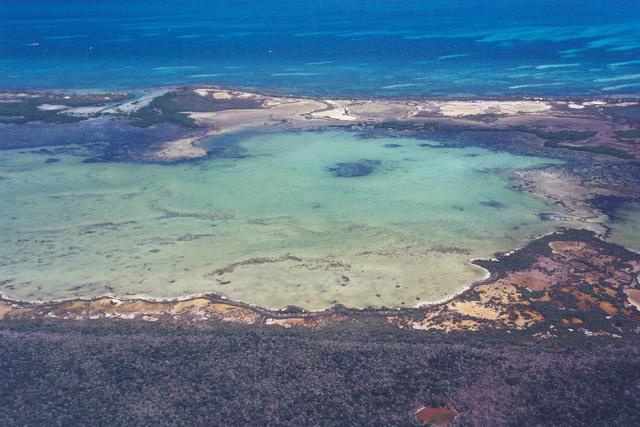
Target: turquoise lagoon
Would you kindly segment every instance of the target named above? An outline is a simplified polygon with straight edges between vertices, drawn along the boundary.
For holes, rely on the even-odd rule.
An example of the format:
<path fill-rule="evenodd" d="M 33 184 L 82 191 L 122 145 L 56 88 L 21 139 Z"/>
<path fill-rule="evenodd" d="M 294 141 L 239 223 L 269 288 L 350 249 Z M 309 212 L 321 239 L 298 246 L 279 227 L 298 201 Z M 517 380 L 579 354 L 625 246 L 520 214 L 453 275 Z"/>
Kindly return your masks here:
<path fill-rule="evenodd" d="M 615 219 L 606 223 L 610 230 L 608 240 L 626 247 L 636 252 L 640 252 L 640 204 L 636 203 L 624 203 L 615 210 Z"/>
<path fill-rule="evenodd" d="M 555 223 L 540 220 L 538 214 L 556 209 L 531 195 L 514 191 L 507 171 L 541 166 L 553 160 L 490 151 L 476 147 L 450 148 L 429 141 L 406 138 L 362 138 L 348 131 L 251 134 L 238 138 L 235 158 L 212 158 L 173 165 L 110 163 L 82 163 L 83 158 L 69 155 L 57 156 L 59 162 L 45 162 L 46 156 L 32 152 L 9 150 L 0 152 L 0 263 L 1 293 L 14 298 L 31 300 L 97 296 L 107 294 L 121 296 L 144 295 L 156 298 L 170 298 L 210 292 L 273 309 L 294 305 L 310 309 L 323 309 L 337 302 L 350 307 L 382 306 L 393 307 L 410 306 L 446 298 L 487 274 L 469 260 L 514 248 L 553 228 Z M 339 177 L 333 167 L 364 166 L 359 176 Z"/>

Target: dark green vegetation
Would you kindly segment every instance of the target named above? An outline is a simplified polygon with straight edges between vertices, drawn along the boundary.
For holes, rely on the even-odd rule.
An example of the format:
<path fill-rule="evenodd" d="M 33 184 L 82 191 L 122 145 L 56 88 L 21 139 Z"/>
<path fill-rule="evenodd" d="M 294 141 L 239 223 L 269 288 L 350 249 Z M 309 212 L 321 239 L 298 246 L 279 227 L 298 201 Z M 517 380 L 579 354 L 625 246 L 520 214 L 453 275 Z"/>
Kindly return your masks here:
<path fill-rule="evenodd" d="M 563 145 L 562 142 L 574 142 L 583 141 L 589 138 L 596 136 L 598 132 L 592 131 L 562 130 L 563 131 L 545 131 L 524 126 L 515 126 L 510 129 L 517 131 L 532 134 L 544 140 L 545 147 L 556 148 L 563 148 L 571 150 L 590 152 L 596 154 L 608 155 L 623 159 L 633 159 L 634 155 L 612 147 L 584 145 Z"/>
<path fill-rule="evenodd" d="M 629 105 L 624 107 L 611 108 L 606 111 L 606 114 L 610 117 L 615 120 L 621 120 L 625 121 L 629 124 L 640 124 L 640 105 Z"/>
<path fill-rule="evenodd" d="M 28 94 L 21 96 L 18 94 L 5 94 L 1 100 L 0 105 L 0 123 L 6 123 L 21 124 L 38 121 L 46 123 L 55 123 L 59 124 L 76 122 L 86 120 L 89 116 L 76 116 L 68 114 L 64 114 L 64 109 L 68 108 L 98 106 L 104 106 L 110 103 L 127 99 L 131 96 L 124 94 L 97 94 L 83 95 L 75 94 L 71 95 L 48 93 L 41 94 Z M 59 110 L 50 110 L 37 108 L 43 104 L 64 106 L 66 108 Z"/>
<path fill-rule="evenodd" d="M 562 148 L 566 148 L 571 150 L 591 152 L 590 153 L 607 155 L 615 157 L 622 159 L 634 159 L 635 156 L 622 150 L 617 149 L 609 147 L 601 146 L 562 146 Z"/>
<path fill-rule="evenodd" d="M 478 259 L 473 261 L 473 263 L 489 270 L 494 278 L 493 280 L 506 277 L 511 271 L 520 271 L 528 269 L 533 266 L 539 256 L 551 256 L 551 249 L 548 244 L 553 241 L 583 241 L 598 248 L 602 248 L 612 255 L 625 261 L 631 261 L 637 259 L 638 255 L 619 245 L 608 242 L 598 239 L 592 231 L 571 229 L 566 228 L 545 236 L 533 240 L 523 247 L 518 250 L 505 254 L 497 253 L 493 259 Z"/>
<path fill-rule="evenodd" d="M 484 127 L 437 122 L 417 123 L 393 121 L 372 125 L 373 129 L 384 129 L 403 132 L 414 132 L 425 135 L 429 133 L 437 134 L 461 134 L 465 133 L 484 134 L 488 136 L 499 134 L 520 133 L 532 135 L 543 140 L 545 148 L 563 148 L 569 150 L 586 152 L 613 156 L 622 159 L 634 159 L 633 155 L 622 150 L 611 147 L 592 145 L 585 145 L 569 144 L 583 141 L 598 134 L 594 131 L 565 130 L 555 131 L 547 131 L 527 126 L 511 126 L 507 128 L 489 127 Z M 453 145 L 448 140 L 447 145 Z"/>
<path fill-rule="evenodd" d="M 400 330 L 375 322 L 348 323 L 317 331 L 271 327 L 247 327 L 228 324 L 200 328 L 130 322 L 0 321 L 0 425 L 27 425 L 414 425 L 413 412 L 422 406 L 451 407 L 460 413 L 455 425 L 506 426 L 638 425 L 640 421 L 640 341 L 635 337 L 617 339 L 568 334 L 558 339 L 540 340 L 515 332 L 468 333 L 444 335 Z"/>
<path fill-rule="evenodd" d="M 241 99 L 237 98 L 227 99 L 215 99 L 212 97 L 204 97 L 194 92 L 193 89 L 185 87 L 165 94 L 154 99 L 146 106 L 139 109 L 130 115 L 131 122 L 136 126 L 143 127 L 148 127 L 156 124 L 165 123 L 170 123 L 189 128 L 195 128 L 197 124 L 184 112 L 212 112 L 233 109 L 249 109 L 262 108 L 262 103 L 252 99 Z"/>
<path fill-rule="evenodd" d="M 545 131 L 524 126 L 513 126 L 509 129 L 516 131 L 533 134 L 540 138 L 546 140 L 545 145 L 553 147 L 558 146 L 559 143 L 567 141 L 579 141 L 596 136 L 598 132 L 592 131 L 577 131 L 573 130 L 551 131 Z"/>
<path fill-rule="evenodd" d="M 617 216 L 617 212 L 621 206 L 634 200 L 630 197 L 615 196 L 609 195 L 597 195 L 588 200 L 592 205 L 598 208 L 598 210 L 602 212 L 608 216 L 612 220 L 618 221 L 621 219 Z"/>
<path fill-rule="evenodd" d="M 238 159 L 248 157 L 249 155 L 248 151 L 241 145 L 242 140 L 252 134 L 249 133 L 240 132 L 231 134 L 218 136 L 201 141 L 199 145 L 203 146 L 207 151 L 208 158 L 233 158 Z"/>
<path fill-rule="evenodd" d="M 624 139 L 631 139 L 640 138 L 640 129 L 629 129 L 631 130 L 617 131 L 615 132 L 617 137 Z"/>
<path fill-rule="evenodd" d="M 341 162 L 327 168 L 328 171 L 332 172 L 335 177 L 347 178 L 350 177 L 358 177 L 370 175 L 381 163 L 379 160 L 361 159 L 356 162 Z"/>

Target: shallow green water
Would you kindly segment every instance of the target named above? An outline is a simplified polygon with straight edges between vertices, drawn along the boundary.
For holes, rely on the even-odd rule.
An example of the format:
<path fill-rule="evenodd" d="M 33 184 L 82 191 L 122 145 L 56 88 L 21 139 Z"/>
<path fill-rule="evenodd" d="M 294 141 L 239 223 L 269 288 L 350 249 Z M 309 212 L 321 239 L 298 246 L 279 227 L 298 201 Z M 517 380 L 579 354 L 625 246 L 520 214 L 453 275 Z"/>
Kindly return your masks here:
<path fill-rule="evenodd" d="M 474 147 L 462 149 L 419 146 L 426 141 L 394 138 L 362 139 L 348 132 L 261 134 L 240 140 L 245 158 L 217 158 L 177 165 L 83 164 L 80 158 L 60 155 L 61 162 L 46 164 L 42 155 L 9 151 L 0 152 L 0 233 L 0 279 L 5 281 L 0 292 L 18 299 L 44 299 L 111 294 L 173 297 L 213 291 L 238 300 L 269 307 L 300 306 L 310 309 L 326 308 L 336 301 L 349 306 L 410 306 L 447 297 L 486 273 L 468 262 L 475 257 L 490 257 L 494 252 L 511 249 L 552 228 L 555 224 L 539 220 L 537 213 L 554 211 L 541 200 L 513 191 L 502 169 L 534 167 L 550 160 L 497 153 Z M 362 159 L 380 161 L 371 174 L 358 177 L 336 177 L 328 168 L 337 163 L 357 162 Z"/>
<path fill-rule="evenodd" d="M 616 220 L 606 224 L 611 230 L 608 240 L 626 247 L 640 253 L 640 204 L 636 203 L 625 203 L 615 211 Z"/>

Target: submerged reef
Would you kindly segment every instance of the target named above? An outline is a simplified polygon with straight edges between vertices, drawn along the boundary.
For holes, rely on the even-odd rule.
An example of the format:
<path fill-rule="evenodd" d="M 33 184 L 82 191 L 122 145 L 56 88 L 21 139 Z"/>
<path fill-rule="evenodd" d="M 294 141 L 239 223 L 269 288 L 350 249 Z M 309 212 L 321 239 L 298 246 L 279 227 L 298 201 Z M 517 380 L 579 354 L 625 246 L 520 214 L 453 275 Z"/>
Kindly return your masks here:
<path fill-rule="evenodd" d="M 359 161 L 353 162 L 341 162 L 327 168 L 328 171 L 332 172 L 335 177 L 345 178 L 354 177 L 360 177 L 370 175 L 382 163 L 378 160 L 360 159 Z"/>

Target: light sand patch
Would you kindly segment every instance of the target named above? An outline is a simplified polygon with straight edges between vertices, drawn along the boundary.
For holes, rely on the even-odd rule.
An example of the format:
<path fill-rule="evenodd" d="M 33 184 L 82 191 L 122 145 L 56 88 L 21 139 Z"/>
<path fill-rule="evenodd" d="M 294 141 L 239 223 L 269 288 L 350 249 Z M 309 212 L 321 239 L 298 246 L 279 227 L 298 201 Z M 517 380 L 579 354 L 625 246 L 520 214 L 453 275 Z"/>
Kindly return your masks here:
<path fill-rule="evenodd" d="M 213 91 L 213 89 L 205 88 L 199 88 L 194 90 L 194 92 L 198 95 L 202 97 L 208 97 Z"/>
<path fill-rule="evenodd" d="M 638 289 L 630 288 L 626 288 L 624 291 L 627 296 L 629 303 L 633 305 L 636 309 L 640 310 L 640 290 Z"/>
<path fill-rule="evenodd" d="M 282 327 L 289 328 L 296 326 L 305 326 L 305 318 L 290 318 L 278 319 L 270 318 L 265 320 L 265 324 L 270 325 L 277 325 Z"/>
<path fill-rule="evenodd" d="M 570 253 L 581 251 L 585 249 L 585 245 L 583 242 L 571 241 L 555 241 L 548 244 L 553 252 L 557 254 Z"/>
<path fill-rule="evenodd" d="M 353 101 L 348 107 L 349 114 L 361 120 L 365 120 L 380 121 L 410 116 L 410 115 L 415 113 L 415 106 L 409 102 L 402 103 L 398 102 L 362 101 Z"/>
<path fill-rule="evenodd" d="M 638 105 L 638 102 L 617 102 L 619 103 L 610 104 L 610 106 L 615 107 L 625 107 Z"/>
<path fill-rule="evenodd" d="M 326 108 L 318 111 L 311 112 L 309 115 L 315 118 L 336 120 L 341 121 L 353 121 L 358 119 L 349 113 L 348 106 L 348 102 L 336 101 L 331 101 L 325 100 Z"/>
<path fill-rule="evenodd" d="M 607 101 L 595 100 L 593 101 L 588 101 L 583 103 L 584 106 L 602 106 L 607 105 Z"/>
<path fill-rule="evenodd" d="M 465 116 L 489 114 L 507 115 L 511 115 L 527 113 L 535 113 L 552 109 L 549 103 L 541 101 L 453 101 L 439 104 L 439 113 L 447 117 L 461 117 Z"/>
<path fill-rule="evenodd" d="M 234 98 L 234 93 L 230 91 L 225 90 L 221 90 L 210 88 L 199 88 L 194 90 L 195 93 L 202 97 L 211 97 L 218 100 L 228 100 Z"/>
<path fill-rule="evenodd" d="M 232 99 L 232 95 L 229 92 L 225 91 L 217 91 L 212 94 L 212 95 L 214 99 L 223 100 Z"/>
<path fill-rule="evenodd" d="M 173 161 L 187 159 L 201 158 L 207 156 L 207 151 L 202 147 L 195 145 L 201 138 L 191 137 L 193 138 L 186 138 L 178 140 L 166 142 L 161 149 L 149 155 L 151 159 L 166 161 Z"/>
<path fill-rule="evenodd" d="M 14 310 L 14 307 L 9 303 L 5 301 L 1 300 L 0 301 L 0 319 L 3 319 L 7 313 L 9 313 Z"/>
<path fill-rule="evenodd" d="M 151 91 L 136 99 L 119 104 L 115 106 L 106 108 L 104 107 L 88 107 L 91 108 L 100 108 L 99 112 L 107 114 L 130 114 L 142 108 L 147 106 L 155 99 L 173 90 L 169 88 L 164 88 Z M 84 106 L 68 110 L 69 113 L 81 115 L 91 113 L 91 110 L 87 110 Z"/>
<path fill-rule="evenodd" d="M 320 109 L 325 108 L 326 105 L 322 102 L 304 99 L 282 101 L 277 99 L 269 99 L 264 102 L 266 108 L 260 109 L 233 109 L 215 112 L 192 112 L 188 113 L 189 117 L 195 120 L 197 124 L 205 126 L 214 126 L 220 131 L 228 132 L 286 122 L 299 126 L 303 126 L 313 124 L 309 114 Z"/>
<path fill-rule="evenodd" d="M 67 109 L 71 107 L 65 105 L 47 104 L 42 104 L 37 106 L 37 108 L 42 111 L 57 111 Z"/>
<path fill-rule="evenodd" d="M 450 309 L 458 312 L 463 315 L 490 320 L 494 320 L 497 319 L 500 313 L 496 310 L 488 307 L 482 304 L 475 301 L 457 301 L 451 304 Z"/>

